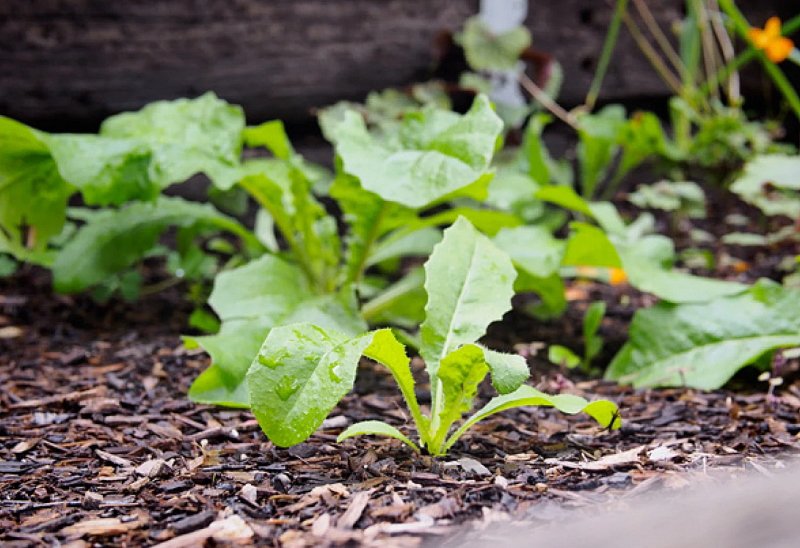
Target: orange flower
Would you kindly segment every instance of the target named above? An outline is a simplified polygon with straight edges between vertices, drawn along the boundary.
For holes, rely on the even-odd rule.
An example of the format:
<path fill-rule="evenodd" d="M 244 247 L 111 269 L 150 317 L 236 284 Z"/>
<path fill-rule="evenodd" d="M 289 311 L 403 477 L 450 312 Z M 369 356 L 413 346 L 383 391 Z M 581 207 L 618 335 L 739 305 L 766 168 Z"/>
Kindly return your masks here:
<path fill-rule="evenodd" d="M 774 63 L 778 63 L 786 59 L 791 53 L 794 48 L 794 44 L 792 40 L 781 35 L 781 22 L 779 18 L 772 16 L 766 23 L 764 29 L 756 28 L 750 28 L 748 36 L 755 48 L 764 51 L 769 60 Z"/>
<path fill-rule="evenodd" d="M 609 271 L 609 283 L 613 286 L 620 285 L 626 283 L 628 279 L 626 272 L 620 268 L 611 268 Z"/>

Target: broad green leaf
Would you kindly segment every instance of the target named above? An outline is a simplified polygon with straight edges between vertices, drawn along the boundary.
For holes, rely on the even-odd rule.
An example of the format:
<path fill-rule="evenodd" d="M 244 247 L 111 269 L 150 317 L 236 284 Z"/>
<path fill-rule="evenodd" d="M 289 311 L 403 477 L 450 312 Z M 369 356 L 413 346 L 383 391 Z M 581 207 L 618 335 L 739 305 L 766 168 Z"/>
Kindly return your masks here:
<path fill-rule="evenodd" d="M 286 133 L 284 125 L 281 120 L 270 120 L 259 125 L 245 128 L 242 135 L 245 143 L 248 147 L 264 147 L 271 151 L 276 158 L 287 160 L 295 154 L 293 147 Z"/>
<path fill-rule="evenodd" d="M 57 167 L 39 133 L 24 125 L 5 117 L 0 117 L 0 228 L 10 239 L 10 243 L 24 251 L 25 245 L 34 249 L 44 249 L 49 239 L 61 231 L 66 219 L 66 206 L 71 190 L 59 173 Z M 25 233 L 26 226 L 35 231 L 31 234 Z"/>
<path fill-rule="evenodd" d="M 632 286 L 641 291 L 651 293 L 664 300 L 674 303 L 698 303 L 711 301 L 717 298 L 739 294 L 747 289 L 746 285 L 735 282 L 702 277 L 673 270 L 668 270 L 647 259 L 643 260 L 630 253 L 623 253 L 624 269 Z"/>
<path fill-rule="evenodd" d="M 800 345 L 800 292 L 783 288 L 767 281 L 761 281 L 745 293 L 700 304 L 686 304 L 676 305 L 661 303 L 652 308 L 637 311 L 629 331 L 629 340 L 612 362 L 606 374 L 607 378 L 640 386 L 686 386 L 710 390 L 721 387 L 740 369 L 755 362 L 764 355 L 777 349 Z"/>
<path fill-rule="evenodd" d="M 460 218 L 444 232 L 443 240 L 435 248 L 425 265 L 426 280 L 425 285 L 428 301 L 425 307 L 426 318 L 421 327 L 422 346 L 420 350 L 430 376 L 435 380 L 440 360 L 463 344 L 473 343 L 484 334 L 488 324 L 500 319 L 509 308 L 516 272 L 510 259 L 487 238 L 477 232 L 467 220 Z"/>
<path fill-rule="evenodd" d="M 396 202 L 412 208 L 421 208 L 477 181 L 487 173 L 497 139 L 502 129 L 502 122 L 494 113 L 487 98 L 479 95 L 469 111 L 462 116 L 446 111 L 429 108 L 408 115 L 397 133 L 397 137 L 391 140 L 380 140 L 369 133 L 362 117 L 353 111 L 346 111 L 330 136 L 342 161 L 344 171 L 358 178 L 363 188 L 381 196 L 384 200 Z"/>
<path fill-rule="evenodd" d="M 309 288 L 298 268 L 290 263 L 272 255 L 265 255 L 260 258 L 236 269 L 220 273 L 215 280 L 213 290 L 208 303 L 222 320 L 266 318 L 274 324 L 295 308 L 298 303 L 309 298 Z"/>
<path fill-rule="evenodd" d="M 622 268 L 622 262 L 616 248 L 605 233 L 601 229 L 589 224 L 574 221 L 570 226 L 572 231 L 568 239 L 562 263 L 566 266 L 594 266 L 614 268 Z"/>
<path fill-rule="evenodd" d="M 152 203 L 137 202 L 117 210 L 107 210 L 94 215 L 59 252 L 53 266 L 54 286 L 57 291 L 67 293 L 82 291 L 131 266 L 144 257 L 156 244 L 160 235 L 169 226 L 185 227 L 200 223 L 227 229 L 243 230 L 235 221 L 221 214 L 209 205 L 184 201 L 179 198 L 163 197 Z"/>
<path fill-rule="evenodd" d="M 512 393 L 495 397 L 460 426 L 458 430 L 448 439 L 444 448 L 445 452 L 470 428 L 478 422 L 492 415 L 512 408 L 528 406 L 534 406 L 553 407 L 564 413 L 573 414 L 584 412 L 596 420 L 601 426 L 614 430 L 621 426 L 621 422 L 616 405 L 608 400 L 599 400 L 592 402 L 588 402 L 583 398 L 571 394 L 547 395 L 527 385 L 523 385 Z"/>
<path fill-rule="evenodd" d="M 544 278 L 558 272 L 565 252 L 565 243 L 553 237 L 549 231 L 537 226 L 524 226 L 520 227 L 502 229 L 493 239 L 494 244 L 508 254 L 516 267 L 533 276 Z"/>
<path fill-rule="evenodd" d="M 271 329 L 247 373 L 247 383 L 252 411 L 262 429 L 272 442 L 281 447 L 288 447 L 306 440 L 320 425 L 334 407 L 353 387 L 357 366 L 363 351 L 371 343 L 372 335 L 368 334 L 351 339 L 339 332 L 325 330 L 312 324 L 303 323 L 276 327 Z"/>
<path fill-rule="evenodd" d="M 548 359 L 551 363 L 571 369 L 577 367 L 581 362 L 581 358 L 568 348 L 561 345 L 550 345 L 548 348 Z"/>
<path fill-rule="evenodd" d="M 526 381 L 530 374 L 527 362 L 522 356 L 515 354 L 508 354 L 480 347 L 483 352 L 484 359 L 490 370 L 494 388 L 501 394 L 509 393 L 515 390 Z"/>
<path fill-rule="evenodd" d="M 800 217 L 800 156 L 793 156 L 775 154 L 759 156 L 748 162 L 745 166 L 743 174 L 734 181 L 731 187 L 732 191 L 740 196 L 746 201 L 758 207 L 768 215 L 784 215 L 794 218 Z"/>
<path fill-rule="evenodd" d="M 148 172 L 151 161 L 151 153 L 147 145 L 135 139 L 123 139 L 109 138 L 96 135 L 61 134 L 41 134 L 41 138 L 46 143 L 63 179 L 81 192 L 85 202 L 89 205 L 118 205 L 130 200 L 151 200 L 156 198 L 163 187 L 151 181 Z"/>
<path fill-rule="evenodd" d="M 435 453 L 440 448 L 452 424 L 461 418 L 463 413 L 470 411 L 479 385 L 489 371 L 481 348 L 473 344 L 467 344 L 449 353 L 441 360 L 438 370 L 437 375 L 442 387 L 442 403 L 436 423 L 438 427 L 437 431 L 433 433 L 434 438 L 428 449 Z"/>
<path fill-rule="evenodd" d="M 225 189 L 235 185 L 241 147 L 241 135 L 244 128 L 244 115 L 241 108 L 227 103 L 209 92 L 195 99 L 183 99 L 150 103 L 139 111 L 122 113 L 106 119 L 101 126 L 100 136 L 141 141 L 151 150 L 152 158 L 149 168 L 149 177 L 161 188 L 183 181 L 200 172 L 207 174 L 215 185 Z"/>
<path fill-rule="evenodd" d="M 368 435 L 374 435 L 390 437 L 401 441 L 410 447 L 418 453 L 422 452 L 416 444 L 403 434 L 396 428 L 382 421 L 369 420 L 356 423 L 350 426 L 337 437 L 337 443 L 340 443 L 346 439 L 357 436 Z"/>
<path fill-rule="evenodd" d="M 333 329 L 350 334 L 362 332 L 367 327 L 358 316 L 352 293 L 345 290 L 342 294 L 318 296 L 314 294 L 301 270 L 296 266 L 272 255 L 266 255 L 239 268 L 219 274 L 208 302 L 223 322 L 219 334 L 197 337 L 185 337 L 188 342 L 202 346 L 212 357 L 212 365 L 192 385 L 189 395 L 193 401 L 223 405 L 248 406 L 247 391 L 243 386 L 246 373 L 270 329 L 277 325 L 301 322 L 312 323 L 326 329 Z"/>
<path fill-rule="evenodd" d="M 463 47 L 469 66 L 476 71 L 510 69 L 516 66 L 523 51 L 531 45 L 531 36 L 529 30 L 523 26 L 518 26 L 506 32 L 499 34 L 492 33 L 479 16 L 473 16 L 466 21 L 462 32 L 458 33 L 455 37 L 456 42 Z"/>
<path fill-rule="evenodd" d="M 502 211 L 511 212 L 527 222 L 532 222 L 543 216 L 545 209 L 545 202 L 535 197 L 540 187 L 530 176 L 515 169 L 507 168 L 500 168 L 490 183 L 486 203 Z"/>

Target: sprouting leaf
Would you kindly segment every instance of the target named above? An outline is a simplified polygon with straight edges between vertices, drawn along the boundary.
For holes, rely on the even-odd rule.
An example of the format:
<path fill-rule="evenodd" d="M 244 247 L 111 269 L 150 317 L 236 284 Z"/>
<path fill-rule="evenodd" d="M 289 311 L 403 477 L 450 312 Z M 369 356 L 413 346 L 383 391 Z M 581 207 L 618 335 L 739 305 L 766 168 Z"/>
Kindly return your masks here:
<path fill-rule="evenodd" d="M 273 328 L 264 341 L 247 374 L 247 382 L 252 410 L 262 429 L 273 443 L 284 448 L 305 441 L 319 426 L 342 397 L 352 389 L 359 360 L 363 351 L 371 342 L 371 334 L 350 339 L 346 335 L 309 324 L 292 324 Z"/>
<path fill-rule="evenodd" d="M 474 71 L 491 70 L 498 70 L 514 68 L 518 62 L 521 54 L 531 43 L 531 36 L 529 30 L 523 26 L 518 26 L 506 32 L 499 34 L 493 34 L 479 16 L 473 16 L 464 23 L 463 31 L 455 36 L 455 40 L 464 50 L 469 65 Z"/>
<path fill-rule="evenodd" d="M 245 229 L 234 220 L 223 215 L 207 204 L 194 203 L 177 198 L 163 197 L 152 203 L 143 202 L 133 203 L 118 210 L 105 210 L 93 216 L 60 251 L 53 266 L 54 286 L 57 291 L 67 293 L 82 291 L 133 265 L 154 247 L 163 231 L 170 226 L 186 227 L 200 223 L 244 234 Z"/>
<path fill-rule="evenodd" d="M 529 369 L 526 360 L 522 356 L 515 354 L 508 354 L 480 347 L 483 352 L 484 359 L 491 373 L 492 379 L 492 384 L 499 393 L 504 394 L 512 392 L 524 383 L 530 375 Z"/>
<path fill-rule="evenodd" d="M 473 343 L 483 335 L 488 325 L 497 320 L 509 309 L 516 272 L 508 256 L 483 235 L 479 234 L 469 222 L 461 218 L 445 231 L 443 240 L 435 248 L 425 265 L 426 280 L 425 285 L 428 301 L 425 307 L 426 318 L 421 327 L 422 348 L 420 352 L 424 359 L 430 376 L 434 379 L 440 360 L 463 344 Z"/>
<path fill-rule="evenodd" d="M 613 163 L 614 157 L 619 148 L 619 137 L 624 128 L 625 122 L 625 109 L 619 105 L 608 105 L 596 113 L 582 115 L 579 120 L 579 135 L 580 139 L 577 149 L 578 160 L 581 176 L 581 189 L 583 197 L 592 198 L 598 185 L 606 175 Z"/>
<path fill-rule="evenodd" d="M 592 361 L 599 353 L 603 346 L 603 339 L 597 334 L 606 311 L 606 303 L 603 301 L 598 301 L 591 304 L 586 310 L 583 321 L 583 328 L 584 352 L 583 367 L 588 370 Z"/>
<path fill-rule="evenodd" d="M 471 410 L 478 386 L 485 377 L 489 370 L 482 349 L 473 344 L 467 344 L 449 353 L 441 360 L 437 373 L 437 377 L 441 383 L 442 404 L 438 416 L 438 433 L 441 439 L 434 439 L 431 449 L 440 446 L 452 424 L 461 418 L 462 414 Z"/>
<path fill-rule="evenodd" d="M 244 128 L 244 115 L 241 108 L 227 103 L 210 92 L 195 99 L 183 99 L 150 103 L 139 111 L 122 113 L 106 119 L 101 126 L 100 135 L 106 137 L 135 140 L 145 144 L 153 154 L 149 169 L 149 176 L 161 189 L 175 182 L 181 182 L 202 171 L 218 186 L 224 189 L 229 188 L 236 182 L 241 144 L 241 135 Z"/>
<path fill-rule="evenodd" d="M 337 437 L 337 443 L 340 443 L 346 439 L 357 436 L 368 435 L 374 435 L 390 437 L 401 441 L 410 447 L 418 453 L 422 452 L 416 444 L 403 434 L 396 428 L 382 421 L 370 420 L 356 423 L 350 426 Z"/>
<path fill-rule="evenodd" d="M 387 367 L 395 379 L 416 424 L 421 426 L 427 424 L 427 420 L 421 413 L 414 389 L 415 385 L 410 366 L 410 360 L 403 345 L 398 341 L 389 329 L 383 329 L 373 332 L 371 341 L 364 351 L 365 356 Z"/>
<path fill-rule="evenodd" d="M 579 366 L 581 362 L 581 358 L 568 348 L 561 345 L 550 345 L 548 349 L 548 359 L 551 363 L 571 369 Z"/>
<path fill-rule="evenodd" d="M 354 111 L 346 111 L 331 135 L 345 172 L 357 177 L 363 187 L 384 199 L 414 208 L 421 208 L 485 178 L 502 126 L 501 120 L 495 115 L 487 98 L 479 95 L 469 111 L 462 116 L 451 112 L 429 108 L 407 115 L 394 138 L 381 140 L 369 133 L 362 117 Z"/>
<path fill-rule="evenodd" d="M 616 430 L 621 426 L 621 421 L 615 404 L 606 400 L 588 402 L 583 398 L 571 394 L 547 395 L 527 385 L 523 385 L 512 393 L 495 397 L 463 423 L 448 439 L 444 448 L 445 452 L 470 428 L 478 422 L 492 415 L 512 408 L 528 406 L 536 406 L 553 407 L 564 413 L 573 414 L 584 412 L 593 418 L 603 427 Z"/>
<path fill-rule="evenodd" d="M 676 305 L 661 303 L 651 308 L 637 311 L 629 331 L 629 340 L 614 359 L 606 374 L 607 378 L 638 386 L 686 386 L 710 390 L 720 388 L 740 369 L 755 362 L 762 356 L 780 348 L 800 345 L 800 292 L 783 288 L 771 282 L 761 281 L 746 292 L 739 295 L 720 298 L 706 303 Z"/>
<path fill-rule="evenodd" d="M 795 219 L 800 217 L 800 157 L 776 154 L 758 156 L 745 165 L 743 174 L 736 179 L 731 186 L 731 190 L 740 196 L 746 201 L 758 207 L 767 215 L 784 215 Z"/>

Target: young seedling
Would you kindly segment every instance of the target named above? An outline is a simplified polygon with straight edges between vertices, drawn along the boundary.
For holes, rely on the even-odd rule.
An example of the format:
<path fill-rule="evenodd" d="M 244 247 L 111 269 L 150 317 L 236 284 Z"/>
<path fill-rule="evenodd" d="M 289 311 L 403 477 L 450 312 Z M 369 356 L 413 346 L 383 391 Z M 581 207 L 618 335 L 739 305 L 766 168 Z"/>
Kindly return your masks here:
<path fill-rule="evenodd" d="M 584 411 L 604 426 L 615 429 L 621 425 L 616 405 L 606 400 L 589 402 L 577 396 L 567 394 L 551 396 L 523 384 L 529 374 L 524 357 L 492 351 L 476 343 L 490 323 L 500 319 L 509 308 L 516 272 L 508 256 L 463 218 L 459 218 L 436 247 L 425 265 L 426 317 L 420 328 L 421 349 L 432 391 L 430 412 L 425 414 L 417 401 L 409 359 L 404 347 L 387 328 L 352 337 L 307 323 L 272 328 L 248 372 L 247 382 L 252 410 L 264 432 L 276 445 L 286 447 L 305 441 L 320 425 L 336 404 L 352 389 L 359 361 L 364 356 L 386 366 L 391 372 L 404 398 L 418 434 L 418 443 L 394 427 L 381 421 L 367 421 L 354 424 L 340 434 L 338 441 L 365 434 L 388 436 L 400 440 L 418 452 L 425 450 L 433 456 L 443 456 L 471 426 L 493 414 L 515 407 L 530 405 L 549 406 L 571 414 Z M 478 387 L 487 374 L 491 372 L 492 384 L 500 394 L 466 420 L 452 433 L 453 426 L 472 408 Z"/>
<path fill-rule="evenodd" d="M 593 302 L 587 309 L 583 321 L 583 330 L 584 352 L 583 357 L 578 356 L 570 349 L 561 345 L 551 345 L 548 350 L 548 360 L 553 363 L 571 369 L 579 367 L 585 372 L 591 372 L 591 362 L 603 348 L 603 338 L 597 334 L 606 310 L 606 304 L 602 301 Z"/>

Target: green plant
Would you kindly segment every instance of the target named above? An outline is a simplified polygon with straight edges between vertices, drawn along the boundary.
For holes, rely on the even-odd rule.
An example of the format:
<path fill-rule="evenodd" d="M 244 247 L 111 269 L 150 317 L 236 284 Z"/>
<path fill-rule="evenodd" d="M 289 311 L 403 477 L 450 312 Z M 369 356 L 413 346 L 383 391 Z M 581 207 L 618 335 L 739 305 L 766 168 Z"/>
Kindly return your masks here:
<path fill-rule="evenodd" d="M 358 363 L 362 355 L 388 367 L 398 384 L 419 434 L 419 446 L 391 425 L 376 420 L 353 424 L 339 436 L 339 441 L 356 435 L 373 434 L 397 438 L 419 452 L 422 445 L 430 455 L 443 456 L 473 424 L 493 414 L 514 407 L 529 405 L 552 406 L 569 413 L 586 412 L 604 426 L 617 429 L 620 424 L 616 406 L 608 401 L 589 402 L 572 395 L 549 396 L 522 384 L 528 376 L 527 364 L 521 356 L 502 354 L 485 348 L 475 343 L 491 322 L 500 319 L 510 306 L 515 272 L 509 258 L 464 219 L 460 217 L 446 232 L 425 265 L 426 317 L 421 326 L 421 354 L 425 361 L 432 392 L 431 415 L 424 415 L 417 401 L 408 355 L 389 329 L 382 329 L 353 337 L 307 323 L 272 328 L 247 373 L 251 407 L 263 430 L 276 445 L 289 446 L 302 442 L 312 434 L 342 397 L 352 389 Z M 451 434 L 453 424 L 471 409 L 480 383 L 490 371 L 494 386 L 501 394 L 466 420 Z"/>
<path fill-rule="evenodd" d="M 240 108 L 226 103 L 210 92 L 196 99 L 155 102 L 139 111 L 119 114 L 105 120 L 98 134 L 53 134 L 42 132 L 0 116 L 0 250 L 20 260 L 54 268 L 55 289 L 66 293 L 92 288 L 102 296 L 117 288 L 130 298 L 140 291 L 141 276 L 129 267 L 145 257 L 168 254 L 185 279 L 202 272 L 209 276 L 215 268 L 196 269 L 201 263 L 213 260 L 213 252 L 204 253 L 192 242 L 211 228 L 235 235 L 245 244 L 245 254 L 259 253 L 261 245 L 239 222 L 214 210 L 210 206 L 159 197 L 161 191 L 198 173 L 205 173 L 218 188 L 230 188 L 237 179 L 244 116 Z M 172 254 L 157 246 L 158 236 L 170 226 L 179 227 L 177 254 Z M 107 208 L 102 212 L 67 208 L 68 199 L 77 192 L 86 205 Z"/>
<path fill-rule="evenodd" d="M 597 334 L 606 310 L 606 303 L 602 301 L 591 303 L 584 315 L 582 329 L 584 352 L 582 358 L 566 347 L 561 345 L 551 345 L 548 349 L 548 360 L 553 363 L 570 369 L 580 367 L 586 373 L 592 372 L 591 361 L 601 352 L 604 342 L 602 336 Z"/>
<path fill-rule="evenodd" d="M 303 320 L 350 334 L 361 333 L 368 324 L 417 327 L 426 300 L 419 271 L 397 271 L 397 261 L 403 257 L 426 256 L 441 238 L 439 226 L 449 224 L 460 215 L 468 218 L 485 233 L 494 234 L 501 228 L 521 223 L 514 215 L 479 207 L 493 174 L 490 165 L 503 125 L 484 96 L 478 96 L 468 113 L 460 115 L 431 105 L 404 113 L 389 132 L 388 120 L 372 130 L 358 110 L 342 105 L 323 114 L 320 120 L 325 135 L 335 144 L 337 174 L 325 192 L 338 203 L 348 230 L 341 244 L 336 219 L 324 210 L 312 193 L 314 184 L 285 137 L 280 137 L 281 148 L 271 145 L 279 128 L 260 126 L 249 129 L 244 141 L 249 144 L 265 143 L 276 158 L 244 161 L 238 185 L 254 198 L 288 248 L 218 276 L 209 303 L 222 322 L 219 334 L 189 338 L 186 343 L 202 345 L 212 356 L 213 365 L 195 381 L 189 395 L 197 401 L 247 407 L 245 374 L 267 332 L 273 327 Z M 368 269 L 377 269 L 376 275 L 368 275 Z"/>
<path fill-rule="evenodd" d="M 719 298 L 710 302 L 676 305 L 661 303 L 652 308 L 637 311 L 630 328 L 629 340 L 612 362 L 606 373 L 607 378 L 637 386 L 688 386 L 709 390 L 721 387 L 741 368 L 753 364 L 766 368 L 769 360 L 765 359 L 777 349 L 797 346 L 800 342 L 800 292 L 782 287 L 770 281 L 762 280 L 741 294 Z"/>
<path fill-rule="evenodd" d="M 774 142 L 779 133 L 771 122 L 749 121 L 742 110 L 738 68 L 757 55 L 763 61 L 765 69 L 792 108 L 799 114 L 797 95 L 780 70 L 761 53 L 751 49 L 736 57 L 734 47 L 735 33 L 747 37 L 749 26 L 732 1 L 700 0 L 685 0 L 686 15 L 677 29 L 678 47 L 674 46 L 643 0 L 617 0 L 613 19 L 609 29 L 595 76 L 585 102 L 587 109 L 594 107 L 618 37 L 620 23 L 624 22 L 630 34 L 654 69 L 674 95 L 669 104 L 673 133 L 668 148 L 655 149 L 651 152 L 675 178 L 694 176 L 699 169 L 704 178 L 711 177 L 719 183 L 725 183 L 728 174 L 754 155 L 793 149 Z M 800 26 L 799 17 L 785 26 L 788 33 Z M 631 13 L 631 3 L 639 17 L 637 21 Z"/>

